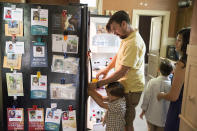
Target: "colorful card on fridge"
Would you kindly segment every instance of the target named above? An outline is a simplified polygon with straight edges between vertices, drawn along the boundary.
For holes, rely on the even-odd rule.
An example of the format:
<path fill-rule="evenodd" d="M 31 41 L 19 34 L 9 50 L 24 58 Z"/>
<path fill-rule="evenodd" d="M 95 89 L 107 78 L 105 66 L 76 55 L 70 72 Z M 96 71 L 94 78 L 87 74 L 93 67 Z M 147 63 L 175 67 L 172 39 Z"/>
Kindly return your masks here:
<path fill-rule="evenodd" d="M 78 52 L 78 42 L 79 38 L 75 35 L 68 35 L 68 39 L 66 40 L 67 44 L 66 54 L 67 53 L 72 53 L 77 54 Z"/>
<path fill-rule="evenodd" d="M 66 47 L 67 49 L 66 45 L 67 46 L 66 40 L 65 42 L 64 37 L 62 34 L 52 34 L 52 51 L 55 52 L 66 52 Z"/>
<path fill-rule="evenodd" d="M 4 7 L 4 12 L 5 28 L 5 35 L 8 36 L 16 35 L 17 36 L 23 36 L 23 9 L 21 8 L 17 8 L 13 10 L 12 8 L 8 7 Z"/>
<path fill-rule="evenodd" d="M 64 27 L 63 25 L 64 29 L 64 30 L 69 31 L 67 32 L 72 31 L 76 31 L 77 30 L 78 22 L 78 14 L 66 14 L 68 15 L 64 18 L 63 16 L 64 23 Z"/>
<path fill-rule="evenodd" d="M 20 21 L 14 20 L 10 20 L 6 22 L 8 22 L 8 28 L 5 29 L 5 30 L 7 34 L 5 35 L 10 35 L 14 34 L 12 35 L 19 34 L 20 34 Z M 6 27 L 7 27 L 7 26 L 6 25 Z"/>
<path fill-rule="evenodd" d="M 78 38 L 79 40 L 78 36 L 74 35 L 67 35 L 67 39 L 65 40 L 63 35 L 59 34 L 52 34 L 52 51 L 55 52 L 71 53 L 76 54 L 78 53 Z"/>
<path fill-rule="evenodd" d="M 24 130 L 24 109 L 22 108 L 7 108 L 7 118 L 8 124 L 7 122 L 8 130 Z"/>
<path fill-rule="evenodd" d="M 62 112 L 62 110 L 60 109 L 52 110 L 54 109 L 48 108 L 46 109 L 45 120 L 45 130 L 48 130 L 59 131 L 60 121 L 61 116 Z"/>
<path fill-rule="evenodd" d="M 20 54 L 16 54 L 8 53 L 8 54 L 4 56 L 3 68 L 8 68 L 17 69 L 21 69 L 21 67 L 22 55 Z"/>
<path fill-rule="evenodd" d="M 48 10 L 46 9 L 33 9 L 32 7 L 31 12 L 31 34 L 34 35 L 48 35 Z"/>
<path fill-rule="evenodd" d="M 76 111 L 74 110 L 70 111 L 64 111 L 62 114 L 62 130 L 65 131 L 77 131 L 76 116 Z"/>
<path fill-rule="evenodd" d="M 53 55 L 52 65 L 51 69 L 52 67 L 51 71 L 52 69 L 52 73 L 53 72 L 65 73 L 65 71 L 64 66 L 65 68 L 64 63 L 64 56 L 57 55 Z"/>
<path fill-rule="evenodd" d="M 8 92 L 8 96 L 24 96 L 23 89 L 23 80 L 22 73 L 6 73 L 7 87 Z"/>
<path fill-rule="evenodd" d="M 18 42 L 14 43 L 11 41 L 6 41 L 6 53 L 19 54 L 24 54 L 24 42 Z"/>
<path fill-rule="evenodd" d="M 59 55 L 53 55 L 52 65 L 51 68 L 52 72 L 66 73 L 71 74 L 77 74 L 78 72 L 79 63 L 79 59 L 74 57 L 68 57 L 64 58 L 66 57 Z"/>
<path fill-rule="evenodd" d="M 29 131 L 33 131 L 37 130 L 40 131 L 44 131 L 44 109 L 42 108 L 38 108 L 34 109 L 32 108 L 28 108 L 28 127 Z"/>
<path fill-rule="evenodd" d="M 68 57 L 64 59 L 65 71 L 65 73 L 72 74 L 77 74 L 78 73 L 79 63 L 79 59 L 74 57 Z"/>
<path fill-rule="evenodd" d="M 31 75 L 31 97 L 32 99 L 36 99 L 47 98 L 47 76 L 44 75 L 40 75 L 42 76 L 38 78 L 38 76 L 36 75 Z"/>
<path fill-rule="evenodd" d="M 50 91 L 51 99 L 69 99 L 73 100 L 72 99 L 74 100 L 76 95 L 76 87 L 72 84 L 65 84 L 51 83 L 50 86 Z"/>
<path fill-rule="evenodd" d="M 31 67 L 48 67 L 48 61 L 47 52 L 47 48 L 46 43 L 42 42 L 32 42 L 31 45 Z"/>

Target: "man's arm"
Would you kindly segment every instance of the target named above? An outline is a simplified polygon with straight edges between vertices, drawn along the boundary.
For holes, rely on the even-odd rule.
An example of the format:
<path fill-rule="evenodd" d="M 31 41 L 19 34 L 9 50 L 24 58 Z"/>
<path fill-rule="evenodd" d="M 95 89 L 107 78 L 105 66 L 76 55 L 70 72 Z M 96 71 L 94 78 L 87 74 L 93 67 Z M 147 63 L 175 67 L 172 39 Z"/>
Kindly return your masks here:
<path fill-rule="evenodd" d="M 104 103 L 105 99 L 102 95 L 100 95 L 97 91 L 93 89 L 89 89 L 88 92 L 88 93 L 95 101 L 99 106 L 103 108 L 108 109 L 108 104 Z"/>
<path fill-rule="evenodd" d="M 117 53 L 113 58 L 111 62 L 107 67 L 108 70 L 110 70 L 115 67 L 116 60 L 117 58 Z"/>
<path fill-rule="evenodd" d="M 121 65 L 119 69 L 118 69 L 114 72 L 108 77 L 104 79 L 100 80 L 96 83 L 96 86 L 100 87 L 107 84 L 118 80 L 127 74 L 127 73 L 130 69 L 130 67 L 125 66 Z"/>
<path fill-rule="evenodd" d="M 92 88 L 97 88 L 105 85 L 118 80 L 124 76 L 126 75 L 126 74 L 130 69 L 130 67 L 125 66 L 121 65 L 119 69 L 118 69 L 114 72 L 108 77 L 98 81 L 98 82 L 93 83 L 89 83 L 89 87 Z"/>

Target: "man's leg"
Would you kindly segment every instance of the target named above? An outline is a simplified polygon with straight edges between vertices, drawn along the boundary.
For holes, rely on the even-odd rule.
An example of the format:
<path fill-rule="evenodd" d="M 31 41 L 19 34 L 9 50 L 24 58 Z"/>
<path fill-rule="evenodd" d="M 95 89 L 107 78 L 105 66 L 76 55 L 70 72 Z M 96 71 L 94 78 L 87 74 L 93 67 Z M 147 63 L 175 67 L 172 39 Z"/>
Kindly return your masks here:
<path fill-rule="evenodd" d="M 138 105 L 142 92 L 131 92 L 125 95 L 126 101 L 126 116 L 125 114 L 126 125 L 125 130 L 128 131 L 134 131 L 133 122 L 135 118 L 136 110 L 135 112 L 135 107 Z"/>
<path fill-rule="evenodd" d="M 148 127 L 148 131 L 156 131 L 156 129 L 157 127 L 149 122 L 147 120 Z"/>
<path fill-rule="evenodd" d="M 164 127 L 158 127 L 157 125 L 156 131 L 164 131 Z"/>

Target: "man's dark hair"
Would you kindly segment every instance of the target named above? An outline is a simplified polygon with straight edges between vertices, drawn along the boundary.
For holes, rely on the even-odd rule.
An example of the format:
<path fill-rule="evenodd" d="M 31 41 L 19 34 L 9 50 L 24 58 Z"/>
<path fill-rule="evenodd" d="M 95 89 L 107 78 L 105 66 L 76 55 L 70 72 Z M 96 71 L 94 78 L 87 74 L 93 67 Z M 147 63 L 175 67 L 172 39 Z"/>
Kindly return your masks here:
<path fill-rule="evenodd" d="M 125 95 L 124 90 L 124 89 L 123 85 L 118 82 L 111 82 L 113 83 L 109 83 L 107 87 L 107 89 L 111 89 L 111 91 L 109 93 L 113 96 L 119 97 L 123 97 Z"/>
<path fill-rule="evenodd" d="M 110 28 L 111 22 L 109 20 L 108 23 L 106 25 L 106 29 L 109 34 L 111 31 L 111 26 Z"/>
<path fill-rule="evenodd" d="M 167 76 L 170 75 L 170 74 L 173 70 L 173 66 L 169 60 L 165 59 L 163 60 L 161 60 L 159 68 L 161 73 L 163 76 Z"/>
<path fill-rule="evenodd" d="M 111 16 L 109 22 L 108 21 L 109 24 L 113 22 L 115 22 L 119 24 L 123 23 L 122 22 L 122 21 L 126 21 L 126 23 L 130 24 L 130 20 L 129 16 L 125 11 L 121 10 L 117 12 Z"/>

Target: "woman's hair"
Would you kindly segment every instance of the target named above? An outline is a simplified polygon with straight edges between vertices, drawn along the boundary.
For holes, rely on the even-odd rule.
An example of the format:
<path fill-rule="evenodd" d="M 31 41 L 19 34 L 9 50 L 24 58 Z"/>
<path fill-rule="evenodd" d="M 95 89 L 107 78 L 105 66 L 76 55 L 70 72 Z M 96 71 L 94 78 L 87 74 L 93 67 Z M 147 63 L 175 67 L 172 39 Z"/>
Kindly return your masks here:
<path fill-rule="evenodd" d="M 109 93 L 113 96 L 119 97 L 123 97 L 125 93 L 124 94 L 124 89 L 123 85 L 118 82 L 111 82 L 113 83 L 109 83 L 107 87 L 107 89 L 111 89 Z"/>
<path fill-rule="evenodd" d="M 181 35 L 182 37 L 182 45 L 181 49 L 182 55 L 180 59 L 180 61 L 184 63 L 184 68 L 186 66 L 187 58 L 187 53 L 186 55 L 187 47 L 188 43 L 189 45 L 190 34 L 190 30 L 192 29 L 188 28 L 183 28 L 185 29 L 181 29 L 177 34 L 177 35 Z"/>

